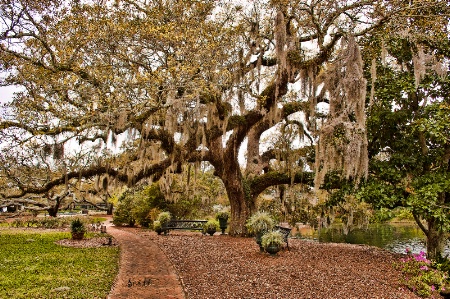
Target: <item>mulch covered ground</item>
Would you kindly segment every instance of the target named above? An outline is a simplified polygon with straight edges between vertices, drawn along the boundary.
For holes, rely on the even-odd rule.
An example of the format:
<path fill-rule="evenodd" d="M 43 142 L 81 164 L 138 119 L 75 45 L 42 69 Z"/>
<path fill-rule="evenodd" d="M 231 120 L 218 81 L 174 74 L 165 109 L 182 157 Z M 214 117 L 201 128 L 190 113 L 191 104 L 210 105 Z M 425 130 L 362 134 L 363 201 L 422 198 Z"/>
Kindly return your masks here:
<path fill-rule="evenodd" d="M 289 239 L 290 250 L 285 250 L 273 256 L 260 252 L 258 246 L 253 238 L 237 238 L 217 233 L 213 236 L 204 236 L 199 233 L 181 232 L 175 231 L 166 236 L 160 236 L 152 232 L 142 231 L 138 234 L 155 242 L 173 264 L 186 294 L 186 298 L 192 299 L 219 298 L 393 298 L 419 298 L 409 291 L 401 287 L 399 283 L 401 273 L 393 268 L 393 263 L 398 260 L 399 256 L 374 247 L 344 244 L 327 244 L 297 239 Z"/>
<path fill-rule="evenodd" d="M 321 243 L 297 239 L 289 239 L 290 250 L 282 250 L 275 257 L 261 251 L 253 238 L 238 238 L 216 233 L 213 237 L 196 232 L 174 231 L 167 235 L 158 235 L 152 231 L 135 228 L 120 228 L 108 227 L 108 232 L 114 236 L 113 244 L 121 246 L 121 260 L 120 271 L 109 297 L 113 299 L 138 298 L 216 299 L 225 298 L 299 298 L 337 298 L 341 299 L 358 298 L 387 298 L 397 299 L 420 298 L 400 285 L 401 273 L 393 268 L 393 263 L 399 260 L 400 256 L 375 247 L 345 244 Z M 148 279 L 148 284 L 128 286 L 129 279 L 139 281 Z M 98 239 L 96 244 L 103 247 L 106 239 Z M 71 246 L 70 241 L 66 240 L 62 245 Z"/>

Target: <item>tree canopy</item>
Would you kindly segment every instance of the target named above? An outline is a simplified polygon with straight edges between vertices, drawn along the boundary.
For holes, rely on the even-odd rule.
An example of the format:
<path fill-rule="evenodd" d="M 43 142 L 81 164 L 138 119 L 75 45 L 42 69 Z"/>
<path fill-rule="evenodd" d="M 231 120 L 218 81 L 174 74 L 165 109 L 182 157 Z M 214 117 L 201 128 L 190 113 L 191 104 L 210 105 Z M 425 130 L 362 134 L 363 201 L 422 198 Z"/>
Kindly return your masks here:
<path fill-rule="evenodd" d="M 21 200 L 30 202 L 54 201 L 70 194 L 76 197 L 105 193 L 122 184 L 132 185 L 159 180 L 162 192 L 170 195 L 173 182 L 171 176 L 182 171 L 184 164 L 208 161 L 224 184 L 231 206 L 232 219 L 230 233 L 237 235 L 246 233 L 244 223 L 254 211 L 256 197 L 269 186 L 299 183 L 319 187 L 327 181 L 327 173 L 335 172 L 343 179 L 358 183 L 368 177 L 369 154 L 374 149 L 366 128 L 367 82 L 360 42 L 364 39 L 376 38 L 381 29 L 398 30 L 403 24 L 395 18 L 412 19 L 432 13 L 448 18 L 448 4 L 444 1 L 349 1 L 250 1 L 244 5 L 231 1 L 191 0 L 43 1 L 1 0 L 0 60 L 4 77 L 1 84 L 21 87 L 12 101 L 4 105 L 0 122 L 2 145 L 1 163 L 2 201 Z M 263 147 L 263 134 L 282 127 L 284 137 L 288 133 L 299 136 L 276 146 Z M 440 18 L 424 23 L 421 17 L 408 29 L 418 36 L 429 28 L 438 34 Z M 246 167 L 239 165 L 239 152 L 246 146 Z M 329 108 L 326 114 L 317 108 L 325 103 Z M 423 73 L 416 71 L 415 77 L 423 78 Z M 116 148 L 115 143 L 125 141 Z"/>

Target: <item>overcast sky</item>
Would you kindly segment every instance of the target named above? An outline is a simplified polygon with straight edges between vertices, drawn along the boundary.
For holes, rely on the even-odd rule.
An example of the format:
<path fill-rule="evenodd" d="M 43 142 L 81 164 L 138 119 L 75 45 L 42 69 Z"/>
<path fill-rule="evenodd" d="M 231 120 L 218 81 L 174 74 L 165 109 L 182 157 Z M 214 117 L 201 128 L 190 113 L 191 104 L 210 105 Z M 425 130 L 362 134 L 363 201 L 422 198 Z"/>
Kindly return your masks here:
<path fill-rule="evenodd" d="M 12 99 L 13 93 L 17 88 L 13 86 L 8 86 L 6 87 L 0 87 L 0 102 L 3 103 L 4 103 Z"/>

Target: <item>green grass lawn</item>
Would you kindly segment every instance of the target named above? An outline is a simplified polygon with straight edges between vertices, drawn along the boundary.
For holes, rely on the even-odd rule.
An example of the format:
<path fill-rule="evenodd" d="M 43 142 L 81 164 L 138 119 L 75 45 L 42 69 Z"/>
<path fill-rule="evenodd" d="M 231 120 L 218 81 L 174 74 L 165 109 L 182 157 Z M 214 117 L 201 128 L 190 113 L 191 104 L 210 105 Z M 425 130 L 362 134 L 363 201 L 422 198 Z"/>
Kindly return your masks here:
<path fill-rule="evenodd" d="M 10 299 L 31 298 L 106 298 L 118 271 L 119 247 L 83 248 L 64 247 L 54 243 L 58 240 L 71 237 L 69 232 L 36 232 L 12 230 L 0 230 L 0 298 Z"/>

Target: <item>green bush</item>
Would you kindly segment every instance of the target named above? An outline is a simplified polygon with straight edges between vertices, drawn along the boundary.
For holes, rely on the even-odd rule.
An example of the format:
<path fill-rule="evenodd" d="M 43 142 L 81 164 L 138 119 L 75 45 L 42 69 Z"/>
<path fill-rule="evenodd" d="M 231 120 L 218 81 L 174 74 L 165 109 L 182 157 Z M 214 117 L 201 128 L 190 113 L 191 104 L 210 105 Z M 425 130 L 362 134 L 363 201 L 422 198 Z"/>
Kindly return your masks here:
<path fill-rule="evenodd" d="M 403 208 L 399 208 L 394 211 L 395 217 L 399 220 L 409 220 L 413 221 L 414 219 L 414 218 L 411 211 L 409 209 Z"/>
<path fill-rule="evenodd" d="M 128 225 L 133 227 L 136 221 L 132 213 L 133 202 L 133 198 L 130 194 L 129 196 L 125 195 L 120 198 L 113 215 L 113 224 L 117 226 Z"/>
<path fill-rule="evenodd" d="M 167 210 L 171 212 L 174 217 L 178 219 L 192 219 L 201 218 L 209 214 L 210 207 L 203 206 L 202 201 L 200 196 L 194 196 L 190 198 L 182 197 L 175 202 L 171 203 L 167 206 Z"/>
<path fill-rule="evenodd" d="M 284 238 L 283 234 L 279 231 L 272 231 L 265 233 L 261 238 L 261 246 L 266 249 L 266 248 L 272 244 L 273 245 L 281 246 L 284 242 Z"/>
<path fill-rule="evenodd" d="M 135 204 L 132 210 L 133 215 L 137 222 L 139 224 L 144 227 L 149 227 L 152 221 L 150 216 L 153 209 L 158 209 L 162 210 L 166 209 L 167 205 L 164 196 L 160 190 L 159 184 L 155 183 L 145 187 L 140 193 L 136 194 L 135 199 Z"/>
<path fill-rule="evenodd" d="M 445 273 L 446 277 L 447 283 L 450 284 L 450 260 L 448 255 L 445 256 L 445 257 L 440 254 L 436 257 L 436 260 L 432 262 L 433 267 Z"/>
<path fill-rule="evenodd" d="M 210 219 L 203 225 L 203 232 L 208 232 L 206 231 L 213 230 L 218 231 L 220 228 L 218 220 Z"/>
<path fill-rule="evenodd" d="M 157 218 L 157 222 L 158 220 L 161 224 L 163 226 L 169 222 L 172 218 L 172 216 L 170 212 L 164 211 L 166 212 L 160 212 Z"/>
<path fill-rule="evenodd" d="M 159 220 L 155 220 L 153 223 L 153 228 L 155 231 L 163 229 L 162 228 L 162 226 L 160 221 Z"/>
<path fill-rule="evenodd" d="M 380 209 L 374 211 L 374 213 L 370 219 L 371 223 L 384 223 L 394 218 L 395 215 L 391 209 L 384 208 L 380 208 Z"/>
<path fill-rule="evenodd" d="M 447 277 L 445 272 L 435 269 L 432 265 L 431 261 L 427 259 L 425 253 L 421 252 L 418 254 L 413 254 L 407 250 L 407 257 L 400 260 L 400 262 L 395 264 L 396 268 L 402 271 L 405 276 L 402 281 L 403 284 L 419 296 L 424 297 L 429 297 L 432 295 L 436 295 L 442 287 Z"/>
<path fill-rule="evenodd" d="M 125 225 L 134 226 L 136 223 L 144 227 L 148 227 L 151 223 L 151 211 L 155 209 L 164 209 L 168 206 L 165 201 L 164 196 L 161 192 L 157 183 L 151 184 L 153 185 L 143 187 L 138 190 L 129 189 L 120 196 L 116 209 L 113 216 L 113 223 L 118 226 Z"/>
<path fill-rule="evenodd" d="M 71 232 L 75 233 L 79 233 L 86 232 L 87 230 L 85 225 L 81 219 L 77 218 L 76 218 L 74 219 L 73 219 L 70 226 Z"/>
<path fill-rule="evenodd" d="M 29 218 L 25 219 L 19 218 L 15 219 L 10 225 L 13 227 L 21 227 L 49 229 L 54 229 L 65 228 L 69 226 L 72 219 L 69 217 L 47 217 L 43 218 Z"/>

